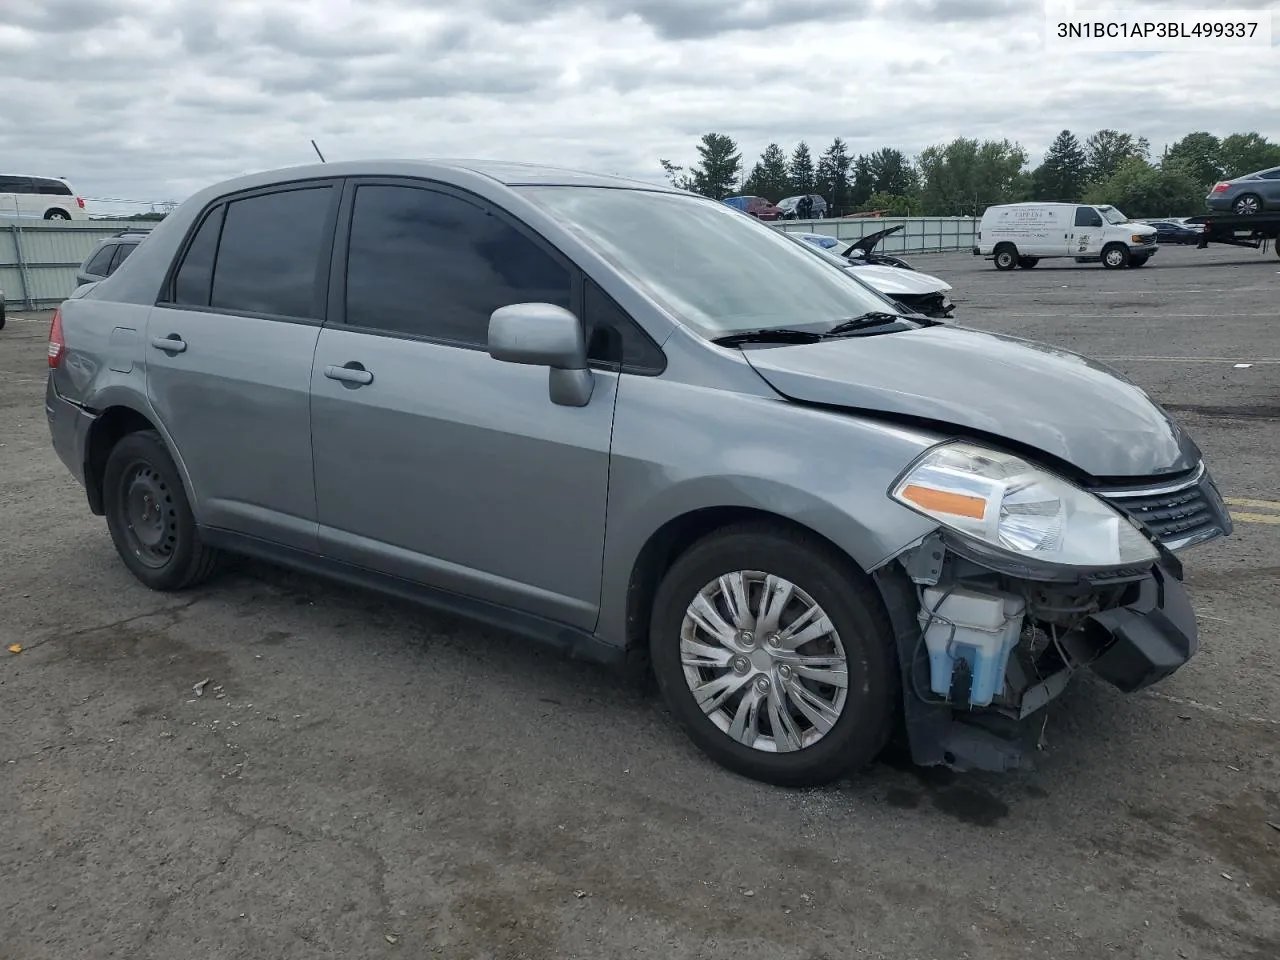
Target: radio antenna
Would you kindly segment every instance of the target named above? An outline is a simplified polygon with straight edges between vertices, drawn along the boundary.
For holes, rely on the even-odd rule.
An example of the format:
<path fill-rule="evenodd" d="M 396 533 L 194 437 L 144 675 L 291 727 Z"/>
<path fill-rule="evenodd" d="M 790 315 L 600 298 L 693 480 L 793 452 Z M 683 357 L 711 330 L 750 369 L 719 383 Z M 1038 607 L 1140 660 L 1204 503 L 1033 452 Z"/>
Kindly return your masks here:
<path fill-rule="evenodd" d="M 326 162 L 324 157 L 317 145 L 315 140 L 311 139 L 311 144 L 317 155 L 322 163 Z"/>

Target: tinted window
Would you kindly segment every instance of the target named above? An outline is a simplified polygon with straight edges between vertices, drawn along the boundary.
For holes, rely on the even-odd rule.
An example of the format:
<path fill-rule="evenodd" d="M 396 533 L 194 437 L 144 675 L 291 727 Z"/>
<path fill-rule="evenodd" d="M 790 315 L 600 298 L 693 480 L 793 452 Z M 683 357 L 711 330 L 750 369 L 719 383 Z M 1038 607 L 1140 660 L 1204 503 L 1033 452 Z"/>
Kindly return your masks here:
<path fill-rule="evenodd" d="M 331 186 L 290 190 L 235 200 L 228 205 L 214 272 L 210 307 L 286 317 L 320 318 L 320 278 L 321 256 L 331 237 L 326 233 L 333 191 Z"/>
<path fill-rule="evenodd" d="M 585 282 L 583 310 L 589 360 L 615 365 L 621 363 L 625 369 L 640 371 L 661 371 L 665 366 L 665 359 L 659 349 L 637 324 L 602 290 L 591 280 Z"/>
<path fill-rule="evenodd" d="M 0 192 L 7 193 L 17 193 L 28 194 L 34 192 L 33 185 L 29 177 L 0 176 Z"/>
<path fill-rule="evenodd" d="M 1264 172 L 1258 175 L 1260 179 L 1280 180 L 1280 168 Z"/>
<path fill-rule="evenodd" d="M 359 186 L 353 208 L 347 268 L 346 313 L 348 324 L 478 345 L 486 343 L 490 313 L 499 307 L 520 302 L 545 302 L 571 308 L 571 273 L 535 242 L 498 217 L 465 200 L 434 191 L 390 185 Z"/>
<path fill-rule="evenodd" d="M 219 206 L 206 217 L 188 248 L 183 261 L 175 277 L 173 302 L 179 305 L 208 306 L 214 260 L 225 207 Z"/>
<path fill-rule="evenodd" d="M 110 264 L 108 276 L 114 272 L 135 248 L 137 244 L 131 243 L 120 243 L 115 245 L 115 253 Z"/>
<path fill-rule="evenodd" d="M 1102 226 L 1101 216 L 1093 208 L 1087 207 L 1078 207 L 1076 212 L 1075 221 L 1075 226 L 1079 227 L 1084 226 Z"/>
<path fill-rule="evenodd" d="M 111 259 L 118 245 L 114 244 L 106 244 L 97 251 L 86 267 L 85 272 L 92 275 L 105 277 L 109 275 Z"/>
<path fill-rule="evenodd" d="M 49 179 L 37 179 L 34 183 L 37 193 L 47 195 L 72 196 L 72 192 L 69 186 L 60 181 Z"/>

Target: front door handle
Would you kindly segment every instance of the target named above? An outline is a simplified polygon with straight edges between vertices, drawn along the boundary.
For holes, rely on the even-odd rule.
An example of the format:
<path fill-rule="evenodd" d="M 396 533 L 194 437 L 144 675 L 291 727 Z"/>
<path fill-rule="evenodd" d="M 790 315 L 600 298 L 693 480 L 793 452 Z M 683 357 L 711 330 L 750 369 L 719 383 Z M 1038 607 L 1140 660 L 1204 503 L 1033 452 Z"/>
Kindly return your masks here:
<path fill-rule="evenodd" d="M 324 373 L 326 377 L 346 384 L 359 385 L 367 385 L 373 381 L 373 374 L 357 362 L 352 361 L 342 366 L 330 365 L 325 368 Z"/>
<path fill-rule="evenodd" d="M 151 338 L 151 345 L 155 348 L 170 353 L 179 353 L 183 352 L 187 349 L 187 345 L 178 334 L 173 333 L 165 337 L 155 337 Z"/>

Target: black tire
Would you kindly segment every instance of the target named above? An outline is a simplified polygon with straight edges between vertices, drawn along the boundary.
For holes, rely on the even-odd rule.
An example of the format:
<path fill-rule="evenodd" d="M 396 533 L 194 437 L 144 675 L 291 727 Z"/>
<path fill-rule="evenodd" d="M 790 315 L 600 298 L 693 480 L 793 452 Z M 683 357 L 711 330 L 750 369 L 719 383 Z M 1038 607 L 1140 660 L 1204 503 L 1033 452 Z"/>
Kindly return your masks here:
<path fill-rule="evenodd" d="M 69 213 L 60 209 L 49 209 L 44 215 L 44 220 L 63 220 L 68 221 L 72 219 Z"/>
<path fill-rule="evenodd" d="M 1234 214 L 1241 215 L 1252 215 L 1262 212 L 1263 207 L 1263 203 L 1260 197 L 1255 194 L 1249 193 L 1240 196 L 1234 202 L 1232 208 Z"/>
<path fill-rule="evenodd" d="M 154 590 L 167 592 L 185 589 L 204 581 L 213 573 L 219 558 L 218 552 L 201 543 L 182 480 L 158 432 L 149 430 L 127 434 L 113 446 L 106 462 L 103 481 L 103 499 L 110 536 L 122 560 L 139 581 Z M 140 497 L 147 506 L 145 518 L 137 515 Z"/>
<path fill-rule="evenodd" d="M 1034 257 L 1024 256 L 1018 258 L 1017 267 L 1024 269 L 1033 269 L 1039 262 L 1039 257 Z"/>
<path fill-rule="evenodd" d="M 1144 266 L 1149 260 L 1151 254 L 1139 254 L 1130 256 L 1129 266 L 1135 268 Z"/>
<path fill-rule="evenodd" d="M 6 307 L 4 301 L 0 298 L 0 330 L 4 329 L 6 322 Z"/>
<path fill-rule="evenodd" d="M 1128 266 L 1131 259 L 1129 249 L 1122 244 L 1110 244 L 1103 249 L 1101 258 L 1104 268 L 1111 269 L 1121 269 Z"/>
<path fill-rule="evenodd" d="M 1017 268 L 1019 258 L 1016 249 L 1012 244 L 1002 244 L 995 248 L 993 257 L 995 265 L 998 270 L 1007 271 Z"/>
<path fill-rule="evenodd" d="M 694 545 L 675 562 L 661 582 L 655 598 L 650 633 L 650 658 L 655 679 L 671 712 L 695 744 L 714 761 L 743 776 L 781 786 L 811 786 L 826 783 L 869 763 L 886 745 L 897 715 L 898 685 L 892 632 L 875 587 L 862 570 L 819 538 L 785 526 L 768 523 L 746 523 L 711 534 Z M 699 592 L 722 575 L 747 569 L 787 578 L 821 607 L 837 631 L 844 650 L 849 678 L 844 704 L 833 726 L 815 742 L 794 751 L 770 752 L 744 745 L 717 726 L 700 707 L 685 677 L 680 646 L 681 631 L 687 609 Z"/>

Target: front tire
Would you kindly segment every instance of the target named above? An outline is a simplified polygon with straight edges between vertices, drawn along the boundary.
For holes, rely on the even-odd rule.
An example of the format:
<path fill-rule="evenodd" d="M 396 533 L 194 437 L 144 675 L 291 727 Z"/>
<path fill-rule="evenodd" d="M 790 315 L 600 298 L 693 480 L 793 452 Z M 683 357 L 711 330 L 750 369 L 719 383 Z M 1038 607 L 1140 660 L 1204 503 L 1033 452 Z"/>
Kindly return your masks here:
<path fill-rule="evenodd" d="M 178 471 L 159 434 L 153 429 L 127 434 L 112 449 L 104 469 L 103 494 L 108 529 L 121 559 L 139 581 L 155 591 L 178 591 L 202 582 L 214 572 L 219 553 L 200 542 L 193 514 Z"/>
<path fill-rule="evenodd" d="M 650 657 L 657 683 L 672 713 L 695 744 L 715 762 L 748 778 L 783 786 L 811 786 L 827 783 L 871 761 L 888 740 L 897 701 L 892 632 L 873 584 L 859 568 L 816 536 L 770 523 L 749 523 L 713 533 L 693 546 L 666 573 L 655 598 L 650 634 Z"/>
<path fill-rule="evenodd" d="M 1128 266 L 1131 258 L 1128 248 L 1121 244 L 1113 244 L 1102 251 L 1101 260 L 1106 269 L 1120 269 Z"/>
<path fill-rule="evenodd" d="M 998 270 L 1006 271 L 1013 270 L 1018 264 L 1019 257 L 1016 248 L 1011 245 L 1004 245 L 996 248 L 994 252 L 994 261 L 995 265 Z"/>

